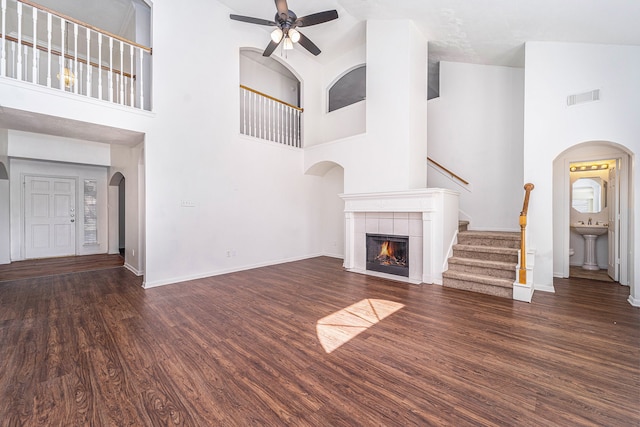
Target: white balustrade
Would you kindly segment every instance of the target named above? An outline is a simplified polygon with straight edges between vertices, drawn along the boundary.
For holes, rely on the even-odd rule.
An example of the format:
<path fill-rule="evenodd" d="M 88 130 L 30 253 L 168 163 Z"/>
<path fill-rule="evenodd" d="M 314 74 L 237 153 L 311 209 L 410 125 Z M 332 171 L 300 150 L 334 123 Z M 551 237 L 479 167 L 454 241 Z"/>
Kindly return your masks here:
<path fill-rule="evenodd" d="M 299 148 L 301 147 L 301 116 L 303 110 L 241 85 L 240 90 L 240 130 L 242 134 Z"/>
<path fill-rule="evenodd" d="M 0 78 L 10 78 L 27 83 L 45 86 L 50 88 L 140 109 L 151 110 L 150 102 L 143 97 L 143 88 L 150 75 L 150 60 L 143 70 L 143 63 L 150 58 L 151 49 L 106 32 L 27 1 L 13 0 L 1 0 L 0 14 Z"/>

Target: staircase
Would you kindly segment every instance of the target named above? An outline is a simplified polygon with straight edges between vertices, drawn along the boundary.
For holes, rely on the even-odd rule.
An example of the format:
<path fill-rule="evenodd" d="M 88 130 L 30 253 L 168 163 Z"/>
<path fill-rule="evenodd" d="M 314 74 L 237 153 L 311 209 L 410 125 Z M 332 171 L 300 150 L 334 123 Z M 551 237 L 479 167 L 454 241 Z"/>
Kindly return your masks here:
<path fill-rule="evenodd" d="M 518 263 L 518 252 L 520 245 L 520 233 L 514 232 L 500 232 L 466 231 L 466 224 L 461 224 L 461 230 L 458 234 L 458 244 L 453 246 L 453 255 L 448 261 L 449 269 L 443 273 L 443 286 L 513 299 L 513 284 L 516 280 L 516 267 Z"/>

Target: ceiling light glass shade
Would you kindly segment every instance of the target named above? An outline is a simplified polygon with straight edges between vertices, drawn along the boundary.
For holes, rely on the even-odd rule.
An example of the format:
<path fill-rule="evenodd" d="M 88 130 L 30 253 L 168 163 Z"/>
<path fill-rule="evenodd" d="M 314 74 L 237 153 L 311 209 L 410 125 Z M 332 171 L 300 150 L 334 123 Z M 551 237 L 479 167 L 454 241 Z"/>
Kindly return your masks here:
<path fill-rule="evenodd" d="M 271 38 L 274 43 L 279 43 L 281 40 L 283 35 L 283 31 L 279 28 L 275 28 L 271 34 Z"/>
<path fill-rule="evenodd" d="M 284 41 L 284 49 L 287 50 L 292 50 L 293 48 L 293 44 L 290 38 L 288 36 Z"/>
<path fill-rule="evenodd" d="M 288 35 L 291 40 L 293 43 L 297 43 L 300 39 L 300 33 L 295 29 L 291 29 L 288 31 Z"/>

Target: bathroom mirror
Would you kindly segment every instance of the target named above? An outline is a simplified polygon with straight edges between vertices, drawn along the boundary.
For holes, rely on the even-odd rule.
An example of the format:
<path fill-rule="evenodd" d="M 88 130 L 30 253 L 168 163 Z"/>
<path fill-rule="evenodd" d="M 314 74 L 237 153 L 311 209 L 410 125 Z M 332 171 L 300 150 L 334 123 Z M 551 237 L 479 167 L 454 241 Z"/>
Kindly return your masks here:
<path fill-rule="evenodd" d="M 599 213 L 606 205 L 606 183 L 599 177 L 585 177 L 576 180 L 572 186 L 572 207 L 582 213 Z"/>

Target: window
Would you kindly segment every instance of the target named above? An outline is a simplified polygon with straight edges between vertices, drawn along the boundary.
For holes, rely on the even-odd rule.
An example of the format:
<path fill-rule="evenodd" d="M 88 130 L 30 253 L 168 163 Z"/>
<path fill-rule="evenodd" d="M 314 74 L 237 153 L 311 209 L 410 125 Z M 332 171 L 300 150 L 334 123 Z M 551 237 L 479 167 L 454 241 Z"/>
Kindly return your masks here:
<path fill-rule="evenodd" d="M 328 112 L 331 112 L 366 99 L 366 65 L 360 65 L 346 73 L 341 77 L 330 87 L 328 95 Z"/>
<path fill-rule="evenodd" d="M 97 180 L 84 180 L 84 198 L 83 202 L 84 208 L 84 245 L 98 245 L 97 232 Z"/>

